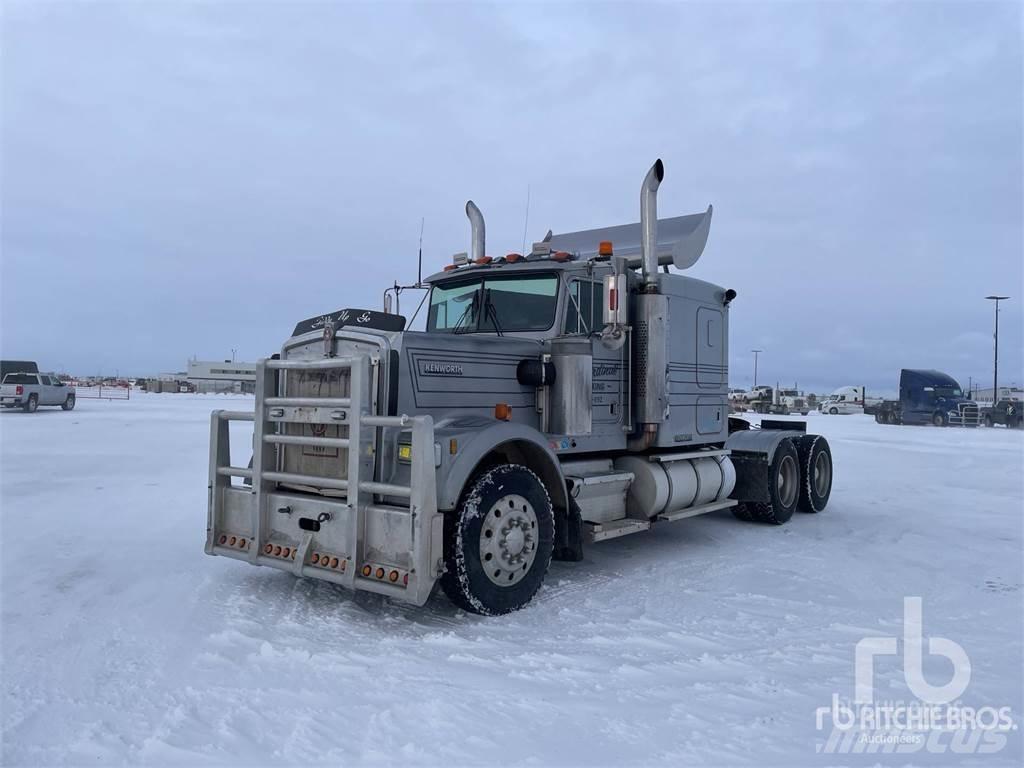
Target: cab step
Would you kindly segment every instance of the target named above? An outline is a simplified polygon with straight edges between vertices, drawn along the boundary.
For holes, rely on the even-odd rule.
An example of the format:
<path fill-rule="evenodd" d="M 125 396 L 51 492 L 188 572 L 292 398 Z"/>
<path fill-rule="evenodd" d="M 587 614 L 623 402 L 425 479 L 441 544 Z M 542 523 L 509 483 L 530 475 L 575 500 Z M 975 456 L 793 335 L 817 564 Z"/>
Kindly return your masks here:
<path fill-rule="evenodd" d="M 713 502 L 699 506 L 686 508 L 670 513 L 659 514 L 656 519 L 664 521 L 674 521 L 696 516 L 718 510 L 729 508 L 737 505 L 738 501 L 731 499 L 727 499 L 722 501 Z"/>
<path fill-rule="evenodd" d="M 647 530 L 651 527 L 650 521 L 644 521 L 633 519 L 621 519 L 602 523 L 584 523 L 584 531 L 585 539 L 589 544 Z"/>

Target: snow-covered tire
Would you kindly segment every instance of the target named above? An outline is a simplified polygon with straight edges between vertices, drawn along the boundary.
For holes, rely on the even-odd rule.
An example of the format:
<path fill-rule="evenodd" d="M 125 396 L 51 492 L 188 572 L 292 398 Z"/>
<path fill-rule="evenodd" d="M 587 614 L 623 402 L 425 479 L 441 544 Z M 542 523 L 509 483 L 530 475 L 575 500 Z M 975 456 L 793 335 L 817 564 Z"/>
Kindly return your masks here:
<path fill-rule="evenodd" d="M 815 513 L 823 511 L 828 503 L 833 483 L 833 463 L 829 445 L 826 439 L 819 435 L 805 435 L 796 443 L 801 473 L 801 483 L 798 507 L 802 512 Z"/>
<path fill-rule="evenodd" d="M 752 522 L 754 519 L 751 514 L 749 507 L 746 503 L 742 502 L 731 508 L 733 515 L 738 519 L 745 522 Z"/>
<path fill-rule="evenodd" d="M 943 427 L 947 425 L 947 419 L 946 415 L 941 412 L 937 411 L 933 415 L 931 421 L 932 424 L 937 427 Z"/>
<path fill-rule="evenodd" d="M 988 428 L 993 428 L 994 424 L 991 414 L 985 414 L 983 418 L 983 425 Z"/>
<path fill-rule="evenodd" d="M 781 525 L 788 521 L 796 510 L 800 499 L 801 476 L 798 452 L 792 441 L 787 438 L 778 444 L 768 474 L 768 488 L 770 499 L 769 503 L 750 502 L 746 505 L 753 521 Z"/>
<path fill-rule="evenodd" d="M 831 415 L 838 415 L 838 409 L 835 407 L 831 407 L 828 412 Z"/>
<path fill-rule="evenodd" d="M 33 413 L 37 410 L 38 406 L 38 398 L 36 394 L 31 394 L 28 399 L 22 407 L 24 412 L 29 413 Z"/>
<path fill-rule="evenodd" d="M 514 611 L 528 604 L 541 586 L 549 567 L 554 545 L 554 513 L 548 492 L 537 475 L 524 465 L 506 464 L 487 469 L 467 484 L 457 509 L 445 516 L 445 571 L 441 578 L 441 585 L 449 599 L 464 610 L 483 615 L 499 615 Z"/>
<path fill-rule="evenodd" d="M 75 406 L 76 399 L 74 394 L 69 394 L 64 402 L 61 406 L 63 410 L 68 411 L 73 410 Z"/>

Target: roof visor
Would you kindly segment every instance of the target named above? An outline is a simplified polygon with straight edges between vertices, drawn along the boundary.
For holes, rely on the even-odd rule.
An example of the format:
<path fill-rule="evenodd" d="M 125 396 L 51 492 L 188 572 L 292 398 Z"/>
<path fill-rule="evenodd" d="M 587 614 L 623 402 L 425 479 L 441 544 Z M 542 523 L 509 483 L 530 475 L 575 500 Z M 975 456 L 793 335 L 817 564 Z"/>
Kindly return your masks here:
<path fill-rule="evenodd" d="M 656 197 L 658 188 L 664 176 L 664 165 L 659 159 L 648 172 L 641 189 L 641 221 L 637 223 L 553 235 L 545 241 L 552 251 L 566 251 L 584 258 L 598 257 L 602 241 L 611 241 L 615 255 L 627 257 L 629 267 L 643 269 L 645 281 L 653 279 L 652 273 L 657 267 L 671 264 L 681 271 L 691 267 L 699 260 L 707 243 L 713 208 L 709 205 L 704 213 L 661 219 L 657 218 Z"/>

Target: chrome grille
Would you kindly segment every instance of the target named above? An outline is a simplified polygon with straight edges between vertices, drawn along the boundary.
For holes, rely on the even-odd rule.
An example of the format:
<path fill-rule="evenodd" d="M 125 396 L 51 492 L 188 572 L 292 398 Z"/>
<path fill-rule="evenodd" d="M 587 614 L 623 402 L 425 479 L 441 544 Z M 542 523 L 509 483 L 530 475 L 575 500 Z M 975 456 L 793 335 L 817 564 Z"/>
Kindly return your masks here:
<path fill-rule="evenodd" d="M 347 479 L 348 471 L 348 448 L 329 448 L 305 445 L 285 445 L 280 447 L 283 454 L 282 466 L 284 472 L 302 475 Z M 286 374 L 285 395 L 291 397 L 326 398 L 350 396 L 350 370 L 346 368 L 323 371 L 291 371 Z M 309 437 L 349 438 L 349 427 L 342 424 L 310 424 L 289 422 L 285 426 L 285 434 Z"/>

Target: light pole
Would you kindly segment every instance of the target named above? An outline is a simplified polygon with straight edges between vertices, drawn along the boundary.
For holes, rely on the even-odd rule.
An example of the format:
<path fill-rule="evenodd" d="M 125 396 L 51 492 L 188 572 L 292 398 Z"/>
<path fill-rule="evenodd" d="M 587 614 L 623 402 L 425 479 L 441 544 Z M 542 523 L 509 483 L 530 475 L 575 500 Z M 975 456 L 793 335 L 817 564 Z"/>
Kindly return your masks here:
<path fill-rule="evenodd" d="M 752 389 L 757 387 L 757 382 L 758 358 L 759 353 L 763 352 L 764 350 L 759 349 L 750 350 L 755 354 L 754 367 L 754 372 L 753 385 Z"/>
<path fill-rule="evenodd" d="M 233 364 L 235 362 L 236 352 L 236 348 L 232 348 L 231 350 L 232 354 L 232 358 L 231 360 Z"/>
<path fill-rule="evenodd" d="M 992 402 L 993 408 L 998 401 L 998 338 L 999 324 L 998 320 L 999 310 L 999 301 L 1011 298 L 1007 296 L 990 295 L 984 298 L 995 301 L 995 319 L 994 342 L 994 361 L 993 384 Z"/>

